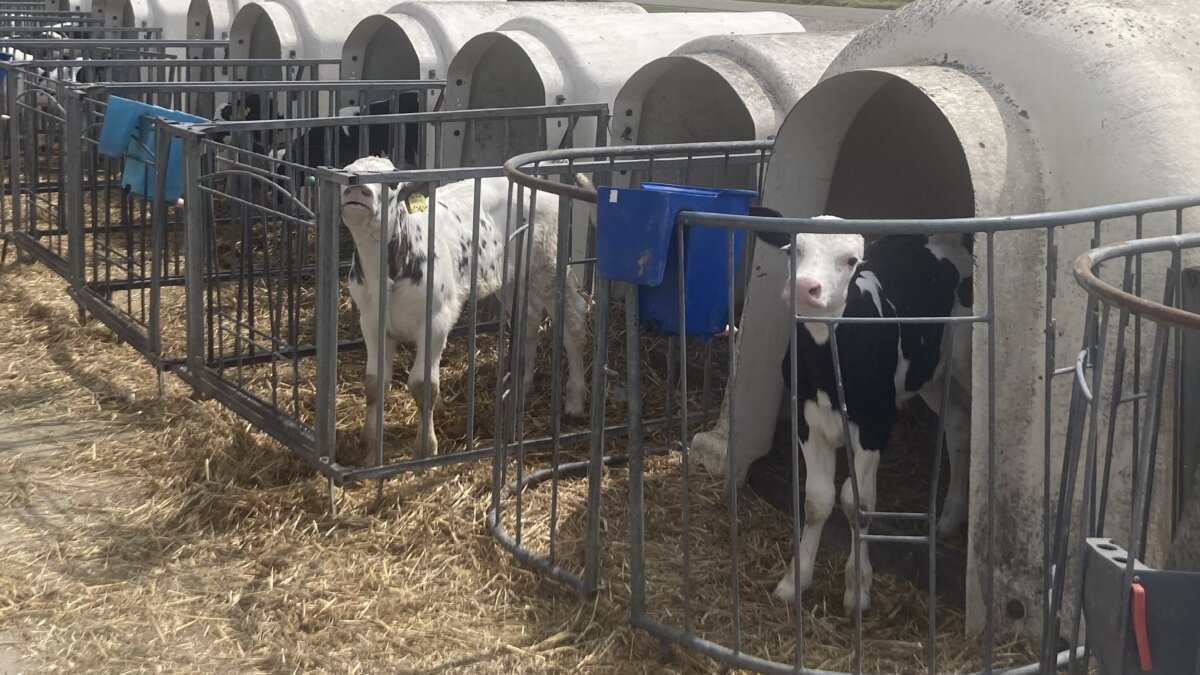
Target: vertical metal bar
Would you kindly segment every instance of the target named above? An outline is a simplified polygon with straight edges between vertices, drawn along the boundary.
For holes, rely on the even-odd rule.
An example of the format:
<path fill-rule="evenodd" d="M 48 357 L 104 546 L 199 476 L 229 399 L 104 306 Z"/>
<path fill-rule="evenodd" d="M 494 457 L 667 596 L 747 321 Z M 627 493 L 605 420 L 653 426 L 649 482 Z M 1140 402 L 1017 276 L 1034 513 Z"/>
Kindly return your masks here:
<path fill-rule="evenodd" d="M 1183 411 L 1200 411 L 1200 334 L 1195 331 L 1181 331 L 1181 355 L 1177 369 L 1180 374 L 1180 392 L 1175 408 L 1180 421 L 1179 435 L 1181 452 L 1178 467 L 1182 477 L 1179 488 L 1180 495 L 1175 513 L 1177 520 L 1182 506 L 1189 499 L 1193 499 L 1200 487 L 1196 482 L 1200 465 L 1200 415 L 1183 413 Z M 1200 315 L 1200 267 L 1191 267 L 1182 271 L 1181 308 Z"/>
<path fill-rule="evenodd" d="M 1098 501 L 1095 536 L 1104 536 L 1107 516 L 1107 505 L 1117 438 L 1118 414 L 1124 394 L 1127 353 L 1126 340 L 1131 316 L 1127 309 L 1122 308 L 1119 315 L 1115 346 L 1112 391 L 1108 408 L 1108 419 L 1104 463 L 1101 471 L 1102 479 Z M 1133 286 L 1132 256 L 1125 258 L 1123 291 L 1132 292 Z"/>
<path fill-rule="evenodd" d="M 1151 365 L 1160 370 L 1158 381 L 1152 380 L 1148 383 L 1146 391 L 1147 398 L 1157 396 L 1155 403 L 1154 433 L 1150 437 L 1150 452 L 1149 465 L 1153 472 L 1157 464 L 1159 435 L 1158 430 L 1161 420 L 1163 407 L 1162 392 L 1165 385 L 1165 374 L 1167 370 L 1167 355 L 1164 347 L 1163 354 L 1154 356 L 1162 362 Z M 1173 306 L 1177 296 L 1179 271 L 1181 267 L 1181 253 L 1177 250 L 1172 253 L 1172 262 L 1166 273 L 1166 285 L 1162 305 Z M 1130 541 L 1137 543 L 1136 557 L 1144 557 L 1149 529 L 1150 510 L 1149 505 L 1154 499 L 1154 481 L 1152 476 L 1147 484 L 1147 492 L 1145 497 L 1146 507 L 1142 517 L 1140 539 Z M 1170 344 L 1170 335 L 1175 330 L 1155 321 L 1156 331 L 1165 331 L 1167 336 L 1163 339 Z M 1177 472 L 1177 465 L 1173 465 L 1173 472 Z M 1153 391 L 1155 387 L 1159 388 L 1157 392 Z"/>
<path fill-rule="evenodd" d="M 424 337 L 425 342 L 424 361 L 421 365 L 414 363 L 414 367 L 421 367 L 423 371 L 423 381 L 421 409 L 422 434 L 420 452 L 420 457 L 425 460 L 429 455 L 428 431 L 432 429 L 433 421 L 432 409 L 433 403 L 431 382 L 433 366 L 432 333 L 433 326 L 432 317 L 436 267 L 435 257 L 437 230 L 437 202 L 436 185 L 430 184 L 427 201 L 427 234 L 428 238 L 426 264 L 426 295 Z"/>
<path fill-rule="evenodd" d="M 608 354 L 609 302 L 611 283 L 601 279 L 595 286 L 594 305 L 593 356 L 591 406 L 591 446 L 588 482 L 587 511 L 588 515 L 584 581 L 585 589 L 589 594 L 595 592 L 598 576 L 600 536 L 603 462 L 605 453 L 605 421 L 608 368 L 607 358 Z M 642 513 L 634 515 L 631 510 L 631 523 L 640 522 Z M 635 436 L 631 430 L 629 437 L 631 445 L 630 454 Z M 631 466 L 631 487 L 634 474 Z M 638 474 L 639 486 L 642 478 Z M 631 555 L 631 565 L 635 558 Z"/>
<path fill-rule="evenodd" d="M 996 354 L 995 253 L 995 233 L 989 229 L 987 236 L 987 259 L 988 281 L 987 289 L 988 373 L 988 392 L 987 396 L 988 426 L 986 486 L 987 498 L 986 559 L 986 587 L 984 591 L 984 603 L 986 617 L 985 636 L 985 671 L 992 671 L 994 663 L 995 629 L 994 607 L 995 583 L 995 515 L 996 493 L 995 480 L 996 444 Z"/>
<path fill-rule="evenodd" d="M 1054 562 L 1051 567 L 1051 591 L 1047 601 L 1051 608 L 1048 622 L 1043 625 L 1042 665 L 1057 663 L 1057 644 L 1061 622 L 1060 612 L 1065 587 L 1066 567 L 1069 548 L 1071 517 L 1079 458 L 1082 448 L 1082 432 L 1087 403 L 1082 388 L 1077 380 L 1072 387 L 1060 479 L 1054 540 L 1055 544 Z M 1092 297 L 1085 312 L 1085 348 L 1076 359 L 1079 364 L 1086 356 L 1088 348 L 1096 338 L 1096 328 L 1090 320 L 1098 302 Z"/>
<path fill-rule="evenodd" d="M 339 290 L 338 257 L 339 239 L 338 217 L 340 196 L 339 185 L 328 180 L 320 180 L 318 184 L 319 216 L 316 220 L 317 245 L 316 258 L 316 291 L 314 319 L 315 323 L 316 407 L 314 414 L 315 452 L 328 464 L 336 463 L 336 438 L 337 412 L 336 393 L 338 308 Z"/>
<path fill-rule="evenodd" d="M 204 336 L 205 328 L 205 304 L 206 286 L 204 278 L 206 255 L 206 234 L 209 230 L 209 224 L 204 222 L 203 196 L 200 188 L 202 172 L 200 136 L 193 133 L 183 133 L 183 144 L 185 199 L 184 237 L 186 253 L 184 265 L 186 313 L 186 351 L 187 367 L 194 376 L 200 374 L 205 360 Z"/>
<path fill-rule="evenodd" d="M 22 198 L 21 189 L 24 161 L 21 152 L 21 130 L 19 122 L 22 116 L 16 92 L 20 89 L 23 79 L 20 68 L 10 68 L 6 77 L 6 104 L 12 118 L 11 128 L 8 135 L 9 147 L 9 183 L 12 213 L 11 224 L 11 233 L 22 232 Z"/>
<path fill-rule="evenodd" d="M 675 227 L 677 261 L 678 344 L 678 381 L 680 402 L 679 409 L 679 421 L 681 452 L 680 477 L 681 484 L 682 538 L 683 630 L 685 634 L 690 634 L 692 630 L 691 537 L 689 442 L 687 390 L 687 346 L 686 277 L 685 234 L 686 226 L 680 225 Z M 668 393 L 676 386 L 668 379 Z M 673 413 L 668 403 L 667 413 L 668 417 Z"/>
<path fill-rule="evenodd" d="M 1153 479 L 1154 469 L 1149 448 L 1157 433 L 1162 391 L 1163 374 L 1170 330 L 1161 323 L 1156 323 L 1149 379 L 1146 390 L 1145 422 L 1143 426 L 1137 454 L 1138 464 L 1132 499 L 1130 537 L 1131 546 L 1139 546 L 1143 538 L 1143 521 L 1149 509 L 1147 498 Z M 1135 561 L 1143 556 L 1144 551 L 1130 548 L 1123 576 L 1122 588 L 1129 588 L 1133 579 Z M 1128 627 L 1130 597 L 1126 594 L 1121 594 L 1118 635 L 1125 635 Z M 1168 282 L 1166 305 L 1171 304 L 1172 286 Z"/>
<path fill-rule="evenodd" d="M 379 183 L 380 197 L 380 228 L 376 263 L 378 269 L 375 288 L 377 319 L 376 334 L 363 338 L 375 340 L 377 359 L 373 394 L 376 402 L 374 413 L 374 433 L 370 441 L 375 466 L 383 466 L 383 425 L 386 396 L 390 383 L 384 373 L 390 373 L 388 336 L 390 293 L 391 283 L 388 251 L 392 237 L 392 228 L 396 226 L 390 222 L 391 198 L 390 189 L 385 185 Z M 429 277 L 426 285 L 433 288 L 433 278 Z M 429 312 L 427 304 L 426 315 L 427 325 Z M 376 489 L 383 488 L 381 481 Z M 426 423 L 422 412 L 422 424 Z M 336 134 L 341 131 L 335 128 Z"/>
<path fill-rule="evenodd" d="M 1172 500 L 1170 521 L 1171 533 L 1176 532 L 1184 503 L 1183 498 L 1187 488 L 1186 484 L 1191 478 L 1186 469 L 1187 464 L 1184 460 L 1184 449 L 1183 442 L 1185 435 L 1184 428 L 1186 424 L 1180 403 L 1184 400 L 1184 391 L 1186 372 L 1183 368 L 1184 338 L 1189 331 L 1177 328 L 1175 332 L 1173 363 L 1177 365 L 1172 374 L 1172 399 L 1174 404 L 1172 408 L 1172 464 L 1174 476 L 1171 493 Z M 1185 281 L 1182 267 L 1177 269 L 1175 296 L 1178 300 L 1180 309 L 1184 307 L 1186 300 L 1184 296 Z M 1175 211 L 1176 221 L 1175 235 L 1183 235 L 1183 209 Z"/>
<path fill-rule="evenodd" d="M 730 395 L 728 409 L 728 437 L 726 443 L 727 463 L 726 472 L 729 495 L 730 541 L 733 612 L 732 623 L 734 651 L 740 653 L 742 649 L 741 606 L 738 542 L 739 533 L 737 514 L 738 488 L 734 466 L 736 454 L 733 445 L 735 430 L 736 413 L 734 396 Z M 735 326 L 734 305 L 734 230 L 726 230 L 726 260 L 727 322 L 730 327 Z M 736 349 L 728 349 L 729 382 L 736 381 Z"/>
<path fill-rule="evenodd" d="M 1048 626 L 1050 621 L 1050 605 L 1048 601 L 1052 584 L 1050 573 L 1052 561 L 1052 531 L 1053 523 L 1051 510 L 1052 454 L 1053 384 L 1056 359 L 1057 320 L 1054 313 L 1058 278 L 1056 234 L 1057 228 L 1049 226 L 1046 230 L 1045 301 L 1046 305 L 1044 330 L 1043 383 L 1043 495 L 1042 546 L 1043 550 L 1042 581 L 1042 627 Z"/>
<path fill-rule="evenodd" d="M 155 175 L 155 188 L 152 212 L 152 262 L 150 266 L 149 310 L 147 320 L 147 351 L 156 362 L 161 355 L 161 280 L 164 254 L 169 245 L 167 209 L 165 190 L 169 151 L 173 138 L 166 124 L 156 124 L 154 157 Z M 159 394 L 162 395 L 161 367 L 159 370 Z"/>
<path fill-rule="evenodd" d="M 551 408 L 550 412 L 552 445 L 551 452 L 551 496 L 549 534 L 549 559 L 552 564 L 556 563 L 559 496 L 559 476 L 561 439 L 563 349 L 566 294 L 575 292 L 567 282 L 570 262 L 569 233 L 571 228 L 570 217 L 570 200 L 560 197 L 558 201 L 558 221 L 554 223 L 542 223 L 541 227 L 557 229 L 557 242 L 555 278 L 555 305 L 553 309 L 553 325 L 551 351 Z M 529 221 L 532 234 L 536 212 L 530 214 Z"/>
<path fill-rule="evenodd" d="M 853 591 L 857 600 L 854 613 L 854 666 L 856 674 L 862 672 L 862 588 L 860 571 L 862 559 L 862 507 L 855 459 L 858 449 L 853 446 L 844 387 L 844 380 L 841 368 L 837 334 L 837 321 L 826 322 L 828 329 L 838 403 L 838 409 L 842 424 L 845 453 L 848 464 L 848 480 L 850 484 L 854 506 L 854 516 L 850 523 L 853 540 L 851 554 L 856 568 Z"/>
<path fill-rule="evenodd" d="M 1096 492 L 1096 483 L 1093 477 L 1096 469 L 1100 410 L 1100 396 L 1106 359 L 1111 307 L 1105 305 L 1097 335 L 1093 361 L 1092 399 L 1088 403 L 1088 428 L 1080 514 L 1080 543 L 1076 563 L 1077 590 L 1074 598 L 1071 646 L 1077 645 L 1082 622 L 1083 582 L 1086 566 L 1086 539 L 1094 533 L 1095 520 L 1090 517 Z M 1073 672 L 1076 655 L 1073 649 L 1068 658 L 1069 672 Z M 1062 568 L 1061 573 L 1065 576 L 1067 572 Z M 1065 507 L 1071 509 L 1069 502 Z"/>
<path fill-rule="evenodd" d="M 507 230 L 503 266 L 506 280 L 508 276 L 509 248 L 514 252 L 512 280 L 514 288 L 511 294 L 511 310 L 509 315 L 511 326 L 511 338 L 509 342 L 509 367 L 504 376 L 507 381 L 508 389 L 503 393 L 509 402 L 509 411 L 512 428 L 512 439 L 516 447 L 516 460 L 515 477 L 518 488 L 515 509 L 515 538 L 518 546 L 522 544 L 523 526 L 523 491 L 519 487 L 523 485 L 525 466 L 524 444 L 521 435 L 521 418 L 523 413 L 520 395 L 523 388 L 521 380 L 520 355 L 523 346 L 521 326 L 524 322 L 526 304 L 521 301 L 527 279 L 521 273 L 525 247 L 516 242 L 523 242 L 522 236 L 528 236 L 527 230 L 522 229 L 525 213 L 524 203 L 525 187 L 518 185 L 514 191 L 510 183 L 510 195 L 515 195 L 516 203 L 515 208 L 510 207 L 509 216 L 510 224 Z M 500 358 L 504 355 L 501 342 Z M 515 236 L 513 232 L 522 232 Z"/>
<path fill-rule="evenodd" d="M 799 438 L 800 420 L 798 386 L 798 331 L 800 327 L 795 319 L 796 293 L 797 248 L 794 244 L 788 248 L 789 269 L 787 290 L 789 314 L 792 318 L 789 324 L 789 409 L 791 429 L 791 453 L 792 487 L 790 494 L 792 501 L 793 539 L 792 545 L 793 589 L 799 594 L 802 585 L 800 571 L 796 563 L 800 556 L 800 543 L 805 525 L 799 491 L 801 448 Z M 804 639 L 804 618 L 802 593 L 794 599 L 795 611 L 796 669 L 800 671 L 803 667 Z M 732 396 L 732 382 L 725 395 Z M 731 335 L 731 351 L 736 337 Z M 751 242 L 751 247 L 756 246 L 756 242 Z"/>
<path fill-rule="evenodd" d="M 466 451 L 471 452 L 474 448 L 474 441 L 477 359 L 478 285 L 479 259 L 482 249 L 480 239 L 480 224 L 482 189 L 482 179 L 475 179 L 473 187 L 473 195 L 470 261 L 470 287 L 468 311 L 468 356 L 467 389 L 468 405 L 466 415 Z"/>
<path fill-rule="evenodd" d="M 81 199 L 83 179 L 81 156 L 84 144 L 81 105 L 81 97 L 72 93 L 69 97 L 64 84 L 60 81 L 57 85 L 57 95 L 64 106 L 65 122 L 62 153 L 64 193 L 60 196 L 60 208 L 63 212 L 68 238 L 68 270 L 69 282 L 77 294 L 82 291 L 85 281 L 83 208 Z"/>
<path fill-rule="evenodd" d="M 505 345 L 507 337 L 505 314 L 512 316 L 512 306 L 507 302 L 509 283 L 507 271 L 508 256 L 507 233 L 512 231 L 516 209 L 513 201 L 517 196 L 517 188 L 511 181 L 508 186 L 508 193 L 505 226 L 505 244 L 501 253 L 501 264 L 500 269 L 506 272 L 501 274 L 499 296 L 503 307 L 497 333 L 497 360 L 493 432 L 494 436 L 493 476 L 491 507 L 495 514 L 497 526 L 502 526 L 501 497 L 505 487 L 505 479 L 508 460 L 508 449 L 507 409 L 509 397 L 506 388 L 508 378 L 503 367 L 505 356 Z M 519 481 L 514 496 L 516 503 L 516 540 L 519 546 L 520 509 L 521 491 Z"/>
<path fill-rule="evenodd" d="M 949 395 L 952 385 L 952 364 L 957 327 L 953 324 L 947 324 L 944 329 L 946 341 L 942 361 L 945 365 L 943 375 L 944 379 L 940 401 L 940 411 L 929 499 L 927 527 L 929 552 L 928 568 L 929 572 L 929 595 L 927 649 L 928 672 L 932 675 L 937 673 L 937 655 L 936 638 L 937 616 L 936 578 L 937 544 L 937 515 L 936 503 L 943 456 L 946 443 L 945 430 L 945 421 L 949 406 Z M 969 461 L 969 454 L 961 461 Z"/>
<path fill-rule="evenodd" d="M 624 283 L 625 289 L 626 356 L 627 364 L 627 388 L 629 421 L 628 452 L 629 456 L 630 546 L 631 621 L 636 625 L 646 617 L 645 574 L 644 446 L 644 435 L 642 427 L 642 407 L 640 337 L 638 321 L 638 286 Z M 605 279 L 600 284 L 608 284 Z"/>

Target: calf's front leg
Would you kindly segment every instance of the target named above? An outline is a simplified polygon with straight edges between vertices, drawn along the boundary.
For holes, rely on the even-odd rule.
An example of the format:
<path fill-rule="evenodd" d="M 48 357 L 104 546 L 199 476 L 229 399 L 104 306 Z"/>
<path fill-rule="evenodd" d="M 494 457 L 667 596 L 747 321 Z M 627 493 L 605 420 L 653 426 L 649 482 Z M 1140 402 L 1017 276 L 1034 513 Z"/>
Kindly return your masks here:
<path fill-rule="evenodd" d="M 363 310 L 360 314 L 360 324 L 367 350 L 367 360 L 364 379 L 364 391 L 366 402 L 366 417 L 363 429 L 363 449 L 368 458 L 374 449 L 378 430 L 378 411 L 384 400 L 390 387 L 397 346 L 391 337 L 386 335 L 381 349 L 377 339 L 378 323 L 373 312 Z M 378 385 L 381 378 L 383 384 L 382 397 L 379 396 Z"/>
<path fill-rule="evenodd" d="M 775 596 L 789 602 L 794 602 L 797 592 L 803 592 L 811 585 L 815 560 L 824 526 L 832 511 L 835 499 L 835 489 L 834 478 L 836 466 L 835 446 L 818 431 L 810 428 L 809 437 L 800 443 L 805 463 L 806 474 L 804 512 L 805 520 L 799 547 L 799 555 L 790 565 L 774 591 Z M 797 581 L 794 566 L 799 565 L 799 587 L 795 585 Z M 815 403 L 809 402 L 804 406 L 815 408 Z"/>
<path fill-rule="evenodd" d="M 424 323 L 417 327 L 416 347 L 414 360 L 409 373 L 408 388 L 421 413 L 418 422 L 417 435 L 414 441 L 414 451 L 418 456 L 437 454 L 438 444 L 433 421 L 433 412 L 436 407 L 440 392 L 440 361 L 447 342 L 450 329 L 453 323 L 453 318 L 447 318 L 447 312 L 439 312 L 429 318 L 432 323 L 431 340 L 427 345 L 425 339 L 426 328 Z M 429 390 L 429 406 L 425 407 L 426 388 Z M 429 377 L 426 379 L 426 363 L 428 359 Z"/>

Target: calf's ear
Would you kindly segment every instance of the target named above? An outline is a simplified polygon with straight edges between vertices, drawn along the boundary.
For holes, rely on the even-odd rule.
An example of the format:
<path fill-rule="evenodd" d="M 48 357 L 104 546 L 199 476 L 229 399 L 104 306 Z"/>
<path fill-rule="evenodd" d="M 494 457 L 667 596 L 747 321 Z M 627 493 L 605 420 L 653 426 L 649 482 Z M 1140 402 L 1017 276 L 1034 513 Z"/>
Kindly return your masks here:
<path fill-rule="evenodd" d="M 428 197 L 429 185 L 427 182 L 409 182 L 400 185 L 400 198 L 405 199 L 414 194 L 422 195 Z"/>
<path fill-rule="evenodd" d="M 755 234 L 758 239 L 771 245 L 784 249 L 790 247 L 793 241 L 792 235 L 777 232 L 756 231 Z M 749 216 L 759 217 L 778 218 L 782 217 L 781 213 L 773 209 L 762 206 L 750 206 Z"/>

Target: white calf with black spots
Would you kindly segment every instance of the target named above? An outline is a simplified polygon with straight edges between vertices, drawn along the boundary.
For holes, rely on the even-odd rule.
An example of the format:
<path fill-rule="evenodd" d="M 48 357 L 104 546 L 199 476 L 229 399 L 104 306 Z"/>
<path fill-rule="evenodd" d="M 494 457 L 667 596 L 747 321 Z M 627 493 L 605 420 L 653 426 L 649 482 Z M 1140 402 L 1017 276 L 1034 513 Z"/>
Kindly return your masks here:
<path fill-rule="evenodd" d="M 804 524 L 798 554 L 774 590 L 777 596 L 788 601 L 809 587 L 822 530 L 835 504 L 836 451 L 848 443 L 853 451 L 861 512 L 875 512 L 880 454 L 887 444 L 901 405 L 918 395 L 942 418 L 950 461 L 950 484 L 937 530 L 944 535 L 955 533 L 965 522 L 967 506 L 967 465 L 970 437 L 970 338 L 966 331 L 955 336 L 954 353 L 949 360 L 951 389 L 948 410 L 940 410 L 946 363 L 943 346 L 950 327 L 943 324 L 838 324 L 835 330 L 848 423 L 843 425 L 828 325 L 808 322 L 797 328 L 796 398 L 799 442 L 805 463 Z M 795 236 L 759 235 L 765 240 L 795 252 L 797 262 L 793 280 L 796 315 L 821 318 L 860 317 L 914 318 L 965 315 L 971 306 L 972 259 L 969 241 L 960 236 L 886 236 L 866 247 L 863 237 L 852 234 L 802 234 Z M 858 566 L 852 549 L 845 568 L 845 609 L 869 609 L 872 572 L 867 543 L 862 541 Z M 840 500 L 848 520 L 858 517 L 850 478 L 842 484 Z M 788 388 L 792 383 L 790 349 L 783 362 L 783 375 Z M 783 294 L 786 301 L 793 296 L 790 286 Z"/>
<path fill-rule="evenodd" d="M 418 405 L 423 405 L 423 390 L 428 384 L 435 407 L 439 392 L 439 363 L 450 332 L 471 295 L 471 250 L 476 182 L 469 180 L 445 184 L 436 190 L 436 236 L 432 279 L 427 264 L 429 212 L 409 213 L 406 198 L 420 189 L 414 183 L 389 186 L 387 299 L 386 336 L 382 354 L 377 346 L 380 278 L 381 185 L 371 184 L 344 187 L 341 198 L 341 218 L 352 234 L 356 248 L 350 271 L 349 290 L 360 316 L 360 324 L 368 349 L 365 383 L 367 409 L 364 439 L 369 446 L 375 436 L 376 379 L 381 359 L 385 390 L 390 381 L 398 341 L 416 345 L 415 358 L 408 377 L 408 387 Z M 538 332 L 544 313 L 553 314 L 558 291 L 555 281 L 559 208 L 557 196 L 539 192 L 534 207 L 529 190 L 524 192 L 523 218 L 533 217 L 527 317 L 524 385 L 528 391 L 533 379 Z M 504 306 L 511 307 L 517 255 L 510 251 L 507 269 L 502 269 L 509 224 L 509 183 L 504 177 L 482 178 L 480 189 L 478 240 L 474 250 L 478 273 L 475 297 L 482 299 L 498 294 L 506 277 L 510 294 Z M 586 331 L 586 306 L 575 275 L 568 267 L 564 301 L 564 349 L 568 368 L 564 405 L 567 415 L 583 415 L 585 394 L 583 353 Z M 357 173 L 396 171 L 390 159 L 369 156 L 351 163 L 344 170 Z M 424 440 L 432 452 L 438 451 L 434 426 L 421 426 L 414 444 L 418 450 Z M 424 362 L 429 352 L 432 365 L 429 383 L 424 382 Z M 433 284 L 433 306 L 426 308 L 427 284 Z M 426 321 L 432 322 L 432 341 L 426 345 Z M 515 203 L 512 221 L 518 220 Z"/>

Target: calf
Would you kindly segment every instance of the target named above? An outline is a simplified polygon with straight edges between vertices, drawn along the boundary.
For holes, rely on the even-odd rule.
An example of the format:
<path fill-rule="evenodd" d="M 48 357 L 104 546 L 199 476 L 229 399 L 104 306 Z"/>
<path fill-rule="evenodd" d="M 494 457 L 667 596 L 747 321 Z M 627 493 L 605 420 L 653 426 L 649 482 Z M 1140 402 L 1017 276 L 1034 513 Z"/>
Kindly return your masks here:
<path fill-rule="evenodd" d="M 804 524 L 798 555 L 775 589 L 776 596 L 788 601 L 795 600 L 795 564 L 799 564 L 799 591 L 809 587 L 822 529 L 834 506 L 836 450 L 848 442 L 852 450 L 862 512 L 875 511 L 877 468 L 902 404 L 918 395 L 942 418 L 950 461 L 950 485 L 937 531 L 944 535 L 953 533 L 965 522 L 967 503 L 966 459 L 969 452 L 969 416 L 970 348 L 968 335 L 958 336 L 950 362 L 951 388 L 948 410 L 940 411 L 944 381 L 943 338 L 952 327 L 942 324 L 838 324 L 835 329 L 848 424 L 843 427 L 828 324 L 808 322 L 796 329 L 797 355 L 796 384 L 797 430 L 806 470 Z M 968 240 L 958 236 L 885 236 L 865 247 L 863 237 L 852 234 L 798 234 L 789 242 L 768 234 L 760 237 L 796 253 L 795 275 L 783 297 L 788 301 L 794 285 L 796 315 L 812 317 L 875 317 L 900 318 L 966 316 L 971 305 L 972 260 Z M 846 564 L 844 607 L 868 609 L 872 575 L 867 543 L 861 542 L 861 568 L 852 552 Z M 849 520 L 857 516 L 851 482 L 848 477 L 841 489 L 841 507 Z M 786 386 L 791 387 L 790 348 L 782 366 Z M 862 596 L 854 592 L 857 577 Z"/>
<path fill-rule="evenodd" d="M 274 97 L 268 97 L 268 103 L 271 110 L 264 118 L 261 97 L 256 93 L 250 93 L 243 97 L 240 102 L 227 102 L 217 108 L 217 117 L 224 121 L 257 121 L 265 119 L 283 119 L 280 115 L 274 112 Z M 272 145 L 273 131 L 255 130 L 251 132 L 251 140 L 250 151 L 256 154 L 265 155 Z M 230 133 L 221 133 L 214 136 L 214 140 L 221 143 L 228 143 L 230 139 Z"/>
<path fill-rule="evenodd" d="M 310 167 L 329 166 L 348 163 L 364 157 L 388 155 L 393 146 L 390 131 L 392 126 L 385 124 L 313 127 L 302 133 L 290 144 L 275 148 L 271 155 L 274 159 Z M 401 159 L 407 167 L 416 167 L 418 158 L 418 124 L 408 123 L 403 125 L 404 149 Z M 380 101 L 369 104 L 364 114 L 355 105 L 339 110 L 339 116 L 353 117 L 382 115 L 393 113 L 391 101 Z M 416 93 L 401 94 L 396 113 L 411 113 L 418 111 L 418 97 Z M 366 154 L 360 152 L 360 140 L 366 132 Z M 327 145 L 333 151 L 332 157 L 327 154 Z"/>
<path fill-rule="evenodd" d="M 435 406 L 439 393 L 439 364 L 447 338 L 471 292 L 471 261 L 475 181 L 447 183 L 436 191 L 436 223 L 435 264 L 431 276 L 427 259 L 428 212 L 409 213 L 406 199 L 420 188 L 412 183 L 389 186 L 386 340 L 382 350 L 376 344 L 379 322 L 381 219 L 381 185 L 369 184 L 345 187 L 341 196 L 341 217 L 356 242 L 349 275 L 349 292 L 356 306 L 368 351 L 365 384 L 367 406 L 364 440 L 369 449 L 376 433 L 376 374 L 381 372 L 387 391 L 398 340 L 417 345 L 407 385 L 418 405 L 423 405 L 425 385 L 432 388 L 431 399 Z M 534 217 L 529 296 L 531 302 L 527 312 L 524 384 L 527 389 L 532 382 L 538 332 L 543 314 L 553 312 L 558 291 L 555 283 L 558 225 L 558 197 L 540 192 L 534 211 L 529 191 L 525 191 L 523 213 Z M 515 223 L 517 210 L 508 211 L 509 184 L 506 178 L 494 177 L 481 179 L 477 244 L 473 247 L 478 269 L 476 297 L 482 299 L 497 294 L 506 278 L 510 295 L 505 306 L 511 306 L 516 256 L 510 254 L 507 269 L 502 269 L 504 250 L 509 234 L 509 215 Z M 582 415 L 585 392 L 582 349 L 586 326 L 586 307 L 573 271 L 566 270 L 564 344 L 569 372 L 565 392 L 565 410 L 568 415 Z M 396 170 L 390 159 L 366 156 L 345 167 L 349 172 L 383 172 Z M 414 446 L 419 449 L 424 439 L 434 453 L 438 442 L 432 425 L 425 427 L 423 414 Z M 432 382 L 423 382 L 426 352 L 430 352 Z M 433 284 L 433 308 L 426 308 L 427 284 Z M 432 342 L 425 344 L 426 321 L 432 321 Z"/>

